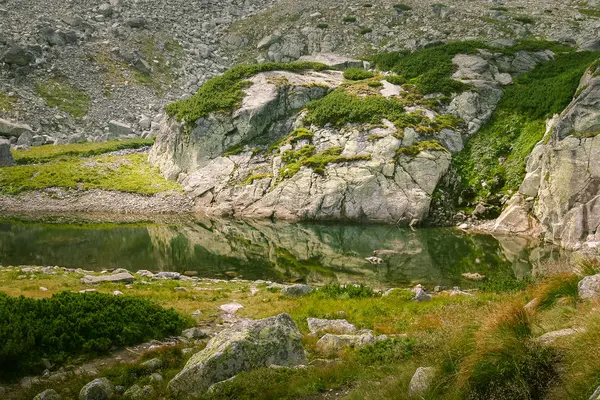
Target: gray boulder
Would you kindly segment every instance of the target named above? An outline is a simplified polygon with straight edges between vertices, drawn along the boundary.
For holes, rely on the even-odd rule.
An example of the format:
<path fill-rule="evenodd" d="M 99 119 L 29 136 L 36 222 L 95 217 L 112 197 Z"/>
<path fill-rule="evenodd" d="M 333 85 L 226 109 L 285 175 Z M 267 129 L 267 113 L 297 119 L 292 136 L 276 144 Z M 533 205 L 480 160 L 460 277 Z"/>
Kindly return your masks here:
<path fill-rule="evenodd" d="M 360 348 L 378 341 L 387 339 L 386 335 L 375 336 L 370 330 L 356 334 L 326 334 L 317 342 L 316 347 L 317 350 L 322 353 L 335 353 L 343 350 L 346 348 Z"/>
<path fill-rule="evenodd" d="M 578 285 L 578 289 L 579 297 L 583 299 L 587 299 L 600 298 L 600 274 L 595 275 L 586 277 L 581 280 Z"/>
<path fill-rule="evenodd" d="M 79 400 L 109 400 L 112 396 L 114 392 L 114 385 L 106 378 L 100 378 L 92 381 L 84 386 L 81 390 L 79 394 Z"/>
<path fill-rule="evenodd" d="M 122 122 L 114 120 L 111 120 L 108 125 L 109 129 L 109 133 L 111 133 L 118 136 L 124 136 L 133 133 L 131 126 Z"/>
<path fill-rule="evenodd" d="M 414 397 L 419 396 L 423 394 L 428 391 L 432 384 L 435 377 L 435 369 L 431 367 L 419 367 L 414 374 L 409 384 L 409 391 L 408 393 L 410 397 Z"/>
<path fill-rule="evenodd" d="M 209 336 L 206 332 L 201 329 L 197 327 L 195 327 L 182 331 L 182 336 L 189 339 L 201 339 L 205 338 Z"/>
<path fill-rule="evenodd" d="M 281 41 L 281 36 L 274 34 L 272 34 L 261 39 L 257 45 L 257 49 L 266 49 L 268 48 L 272 45 Z"/>
<path fill-rule="evenodd" d="M 281 295 L 288 297 L 294 297 L 294 298 L 303 296 L 308 294 L 311 293 L 313 289 L 309 286 L 304 284 L 297 284 L 295 285 L 287 286 L 282 289 L 281 291 Z"/>
<path fill-rule="evenodd" d="M 36 395 L 33 400 L 61 400 L 62 398 L 55 390 L 51 389 L 48 389 Z"/>
<path fill-rule="evenodd" d="M 230 378 L 241 372 L 274 365 L 289 367 L 307 364 L 306 354 L 302 344 L 302 335 L 293 321 L 288 314 L 281 314 L 277 316 L 260 320 L 245 320 L 232 328 L 223 330 L 208 343 L 205 349 L 192 356 L 182 371 L 169 383 L 169 387 L 172 392 L 186 397 L 195 397 L 201 395 L 213 384 Z"/>
<path fill-rule="evenodd" d="M 105 282 L 118 283 L 133 283 L 134 279 L 133 275 L 129 273 L 117 273 L 119 274 L 107 275 L 101 275 L 97 276 L 87 275 L 81 278 L 81 282 L 87 284 L 97 284 Z"/>
<path fill-rule="evenodd" d="M 153 372 L 159 369 L 163 366 L 163 361 L 157 358 L 153 358 L 140 364 L 140 368 L 141 367 L 149 371 Z"/>
<path fill-rule="evenodd" d="M 127 25 L 132 28 L 137 28 L 137 29 L 145 27 L 147 23 L 146 19 L 142 17 L 137 17 L 127 20 L 126 23 Z"/>
<path fill-rule="evenodd" d="M 17 137 L 21 136 L 24 133 L 32 133 L 32 128 L 28 125 L 16 123 L 0 118 L 0 136 Z"/>
<path fill-rule="evenodd" d="M 311 335 L 316 336 L 320 336 L 325 333 L 346 334 L 351 334 L 356 332 L 356 327 L 345 319 L 333 320 L 313 318 L 307 318 L 308 327 Z"/>
<path fill-rule="evenodd" d="M 432 296 L 425 291 L 419 284 L 415 289 L 413 289 L 414 296 L 411 300 L 419 302 L 427 301 L 431 300 Z"/>
<path fill-rule="evenodd" d="M 0 61 L 8 64 L 23 67 L 28 65 L 34 62 L 36 58 L 34 53 L 23 47 L 18 45 L 15 45 L 11 47 L 0 57 Z"/>
<path fill-rule="evenodd" d="M 0 139 L 0 167 L 2 167 L 11 166 L 15 164 L 15 161 L 12 155 L 11 150 L 10 142 L 9 141 L 4 139 Z"/>
<path fill-rule="evenodd" d="M 564 329 L 556 331 L 548 332 L 539 337 L 538 341 L 543 344 L 550 344 L 554 343 L 558 339 L 564 337 L 572 336 L 573 334 L 583 333 L 587 330 L 584 328 L 567 328 L 569 329 Z"/>

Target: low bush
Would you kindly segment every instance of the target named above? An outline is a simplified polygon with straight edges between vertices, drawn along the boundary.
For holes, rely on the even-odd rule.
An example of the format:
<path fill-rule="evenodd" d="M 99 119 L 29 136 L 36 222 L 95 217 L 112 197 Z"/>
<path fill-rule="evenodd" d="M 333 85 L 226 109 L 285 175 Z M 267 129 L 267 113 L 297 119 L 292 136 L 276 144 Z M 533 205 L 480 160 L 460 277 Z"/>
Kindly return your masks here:
<path fill-rule="evenodd" d="M 396 85 L 402 85 L 406 83 L 408 81 L 403 76 L 397 75 L 388 75 L 390 76 L 386 76 L 384 80 L 385 80 L 390 83 Z"/>
<path fill-rule="evenodd" d="M 330 123 L 337 127 L 340 127 L 348 123 L 370 123 L 375 124 L 380 123 L 383 118 L 387 119 L 394 122 L 405 114 L 402 102 L 395 98 L 387 99 L 381 96 L 371 96 L 359 97 L 351 94 L 342 89 L 337 89 L 326 97 L 309 103 L 306 106 L 308 113 L 304 120 L 304 124 L 314 124 L 320 126 Z"/>
<path fill-rule="evenodd" d="M 343 20 L 344 23 L 353 23 L 357 22 L 357 18 L 356 17 L 352 17 L 350 16 L 348 17 L 344 17 Z"/>
<path fill-rule="evenodd" d="M 52 363 L 62 363 L 76 356 L 90 356 L 108 352 L 111 348 L 134 345 L 149 340 L 177 334 L 188 325 L 188 321 L 173 310 L 167 310 L 145 299 L 96 293 L 83 294 L 63 292 L 48 299 L 13 298 L 0 293 L 0 373 L 6 377 L 16 377 L 25 373 L 36 373 L 43 369 L 43 358 L 48 359 Z"/>
<path fill-rule="evenodd" d="M 375 77 L 373 73 L 360 68 L 349 68 L 344 71 L 344 78 L 350 80 L 362 80 L 371 78 Z"/>
<path fill-rule="evenodd" d="M 356 352 L 357 361 L 361 364 L 366 365 L 387 365 L 392 363 L 396 363 L 402 360 L 408 359 L 412 355 L 414 343 L 411 340 L 404 338 L 399 339 L 395 338 L 379 341 L 361 348 Z"/>
<path fill-rule="evenodd" d="M 374 30 L 371 28 L 367 27 L 363 27 L 359 30 L 359 34 L 364 35 L 372 32 Z"/>
<path fill-rule="evenodd" d="M 318 25 L 317 23 L 317 28 L 322 29 L 326 29 L 330 26 L 326 23 L 319 23 Z"/>
<path fill-rule="evenodd" d="M 552 307 L 558 300 L 567 300 L 570 304 L 575 305 L 578 298 L 578 284 L 581 278 L 574 274 L 559 274 L 547 278 L 541 283 L 533 289 L 532 297 L 537 299 L 537 309 L 546 309 Z"/>
<path fill-rule="evenodd" d="M 413 8 L 409 6 L 409 5 L 401 3 L 399 4 L 394 4 L 394 6 L 393 6 L 396 10 L 407 11 L 411 10 Z"/>
<path fill-rule="evenodd" d="M 167 113 L 173 116 L 178 120 L 193 124 L 200 118 L 204 117 L 213 112 L 227 113 L 239 107 L 245 95 L 243 91 L 249 84 L 247 79 L 261 72 L 280 70 L 288 71 L 321 70 L 328 69 L 325 64 L 309 62 L 273 63 L 242 65 L 231 68 L 222 75 L 212 78 L 202 85 L 194 95 L 184 100 L 170 104 L 166 108 Z"/>

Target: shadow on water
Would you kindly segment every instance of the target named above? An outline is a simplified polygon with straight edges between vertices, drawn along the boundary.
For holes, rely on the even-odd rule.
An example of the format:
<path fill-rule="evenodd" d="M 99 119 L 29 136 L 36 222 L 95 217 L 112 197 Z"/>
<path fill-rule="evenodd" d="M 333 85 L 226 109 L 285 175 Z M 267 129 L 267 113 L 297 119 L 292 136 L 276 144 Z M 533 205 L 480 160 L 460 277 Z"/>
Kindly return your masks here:
<path fill-rule="evenodd" d="M 389 286 L 419 283 L 448 286 L 469 286 L 460 275 L 465 272 L 477 272 L 496 279 L 519 279 L 528 275 L 544 261 L 562 257 L 557 247 L 527 239 L 465 234 L 452 229 L 438 228 L 412 230 L 389 226 L 346 224 L 281 223 L 229 220 L 204 220 L 182 224 L 94 225 L 61 225 L 0 221 L 0 265 L 50 265 L 97 270 L 115 268 L 124 268 L 134 271 L 141 269 L 171 271 L 197 271 L 201 277 L 224 278 L 235 276 L 246 279 L 261 279 L 285 282 L 325 283 L 334 281 L 342 283 L 363 283 L 375 286 Z M 384 261 L 380 264 L 371 264 L 367 259 L 375 253 Z"/>

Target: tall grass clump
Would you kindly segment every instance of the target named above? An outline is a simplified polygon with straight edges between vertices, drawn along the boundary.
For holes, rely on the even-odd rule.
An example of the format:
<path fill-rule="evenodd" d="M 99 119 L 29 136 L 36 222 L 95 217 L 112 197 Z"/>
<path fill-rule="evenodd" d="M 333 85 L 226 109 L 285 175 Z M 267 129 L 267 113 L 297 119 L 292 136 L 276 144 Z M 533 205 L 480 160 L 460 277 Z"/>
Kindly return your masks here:
<path fill-rule="evenodd" d="M 529 311 L 524 309 L 521 302 L 505 305 L 490 316 L 481 329 L 475 334 L 475 350 L 463 360 L 459 372 L 459 383 L 467 399 L 496 399 L 500 400 L 519 399 L 543 399 L 549 388 L 558 378 L 557 364 L 559 357 L 556 351 L 537 342 L 532 336 L 533 317 Z"/>
<path fill-rule="evenodd" d="M 92 356 L 108 352 L 111 348 L 134 345 L 152 339 L 157 339 L 180 333 L 189 323 L 174 310 L 168 310 L 146 299 L 123 296 L 115 296 L 97 293 L 88 293 L 84 294 L 64 292 L 47 299 L 15 298 L 0 293 L 0 376 L 15 377 L 27 373 L 35 373 L 44 369 L 42 359 L 46 358 L 52 363 L 61 364 L 76 356 Z"/>
<path fill-rule="evenodd" d="M 362 298 L 378 297 L 379 294 L 369 287 L 362 285 L 342 285 L 335 283 L 337 284 L 329 284 L 318 289 L 313 292 L 312 296 L 321 299 L 339 299 Z"/>
<path fill-rule="evenodd" d="M 577 303 L 578 295 L 578 284 L 581 278 L 575 274 L 563 273 L 548 277 L 538 285 L 533 288 L 532 296 L 536 299 L 536 307 L 539 309 L 547 309 L 553 306 L 558 301 L 568 301 L 568 303 L 574 305 Z"/>

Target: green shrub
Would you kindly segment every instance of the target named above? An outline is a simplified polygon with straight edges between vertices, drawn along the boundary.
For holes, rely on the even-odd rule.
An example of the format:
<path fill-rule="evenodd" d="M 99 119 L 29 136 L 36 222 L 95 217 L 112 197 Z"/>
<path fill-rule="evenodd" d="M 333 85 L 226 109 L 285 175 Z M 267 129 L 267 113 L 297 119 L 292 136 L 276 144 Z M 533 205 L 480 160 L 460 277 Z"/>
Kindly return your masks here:
<path fill-rule="evenodd" d="M 344 17 L 343 20 L 344 23 L 353 23 L 357 22 L 357 18 L 355 17 Z"/>
<path fill-rule="evenodd" d="M 317 23 L 317 28 L 322 29 L 326 29 L 330 26 L 326 23 L 319 23 L 318 25 Z"/>
<path fill-rule="evenodd" d="M 318 289 L 312 292 L 312 295 L 320 299 L 339 299 L 362 298 L 378 297 L 381 294 L 374 292 L 372 288 L 362 285 L 342 285 L 335 283 L 337 284 L 329 284 Z"/>
<path fill-rule="evenodd" d="M 406 83 L 408 81 L 403 76 L 397 75 L 391 75 L 387 76 L 383 79 L 390 83 L 396 85 L 402 85 Z"/>
<path fill-rule="evenodd" d="M 448 152 L 448 150 L 440 144 L 440 142 L 436 140 L 431 140 L 427 141 L 422 141 L 412 146 L 408 147 L 403 147 L 399 148 L 397 152 L 397 156 L 406 155 L 404 156 L 414 157 L 423 151 L 443 151 Z"/>
<path fill-rule="evenodd" d="M 372 28 L 364 27 L 362 27 L 359 31 L 360 34 L 363 35 L 370 33 L 373 31 Z"/>
<path fill-rule="evenodd" d="M 374 77 L 373 73 L 360 68 L 349 68 L 344 71 L 344 78 L 350 80 L 361 80 L 368 79 Z"/>
<path fill-rule="evenodd" d="M 524 24 L 532 24 L 535 22 L 533 18 L 526 16 L 518 16 L 513 18 L 515 19 L 515 20 Z"/>
<path fill-rule="evenodd" d="M 384 85 L 379 81 L 371 81 L 367 83 L 368 86 L 374 88 L 378 88 Z"/>
<path fill-rule="evenodd" d="M 320 126 L 330 123 L 335 126 L 340 127 L 348 123 L 369 123 L 376 124 L 381 122 L 383 118 L 394 121 L 405 115 L 403 104 L 397 99 L 393 98 L 387 99 L 381 96 L 373 96 L 359 97 L 351 94 L 342 89 L 338 89 L 325 97 L 307 104 L 308 113 L 304 120 L 304 124 L 314 124 Z"/>
<path fill-rule="evenodd" d="M 227 113 L 239 107 L 245 95 L 243 89 L 249 86 L 247 79 L 259 73 L 278 70 L 291 71 L 316 70 L 326 70 L 327 66 L 319 63 L 305 62 L 295 62 L 291 63 L 270 63 L 246 65 L 241 65 L 231 68 L 223 74 L 209 80 L 192 96 L 184 100 L 170 104 L 165 108 L 168 114 L 174 116 L 179 120 L 192 124 L 200 118 L 205 117 L 214 112 Z"/>
<path fill-rule="evenodd" d="M 551 307 L 559 300 L 568 300 L 570 304 L 575 305 L 578 299 L 578 284 L 581 278 L 575 274 L 559 274 L 546 279 L 536 287 L 533 289 L 533 297 L 537 299 L 537 309 L 546 309 Z"/>
<path fill-rule="evenodd" d="M 173 310 L 167 310 L 148 300 L 125 296 L 115 296 L 97 293 L 88 293 L 84 294 L 63 292 L 48 299 L 37 300 L 23 297 L 15 298 L 0 293 L 0 369 L 2 375 L 15 377 L 25 373 L 36 373 L 43 369 L 43 357 L 54 363 L 63 363 L 75 356 L 88 356 L 106 353 L 114 346 L 118 347 L 134 345 L 149 340 L 177 334 L 189 323 Z"/>
<path fill-rule="evenodd" d="M 356 353 L 358 363 L 365 365 L 387 365 L 407 359 L 412 355 L 413 349 L 413 342 L 408 339 L 399 339 L 394 338 L 386 340 L 378 341 L 373 344 L 360 348 Z"/>

